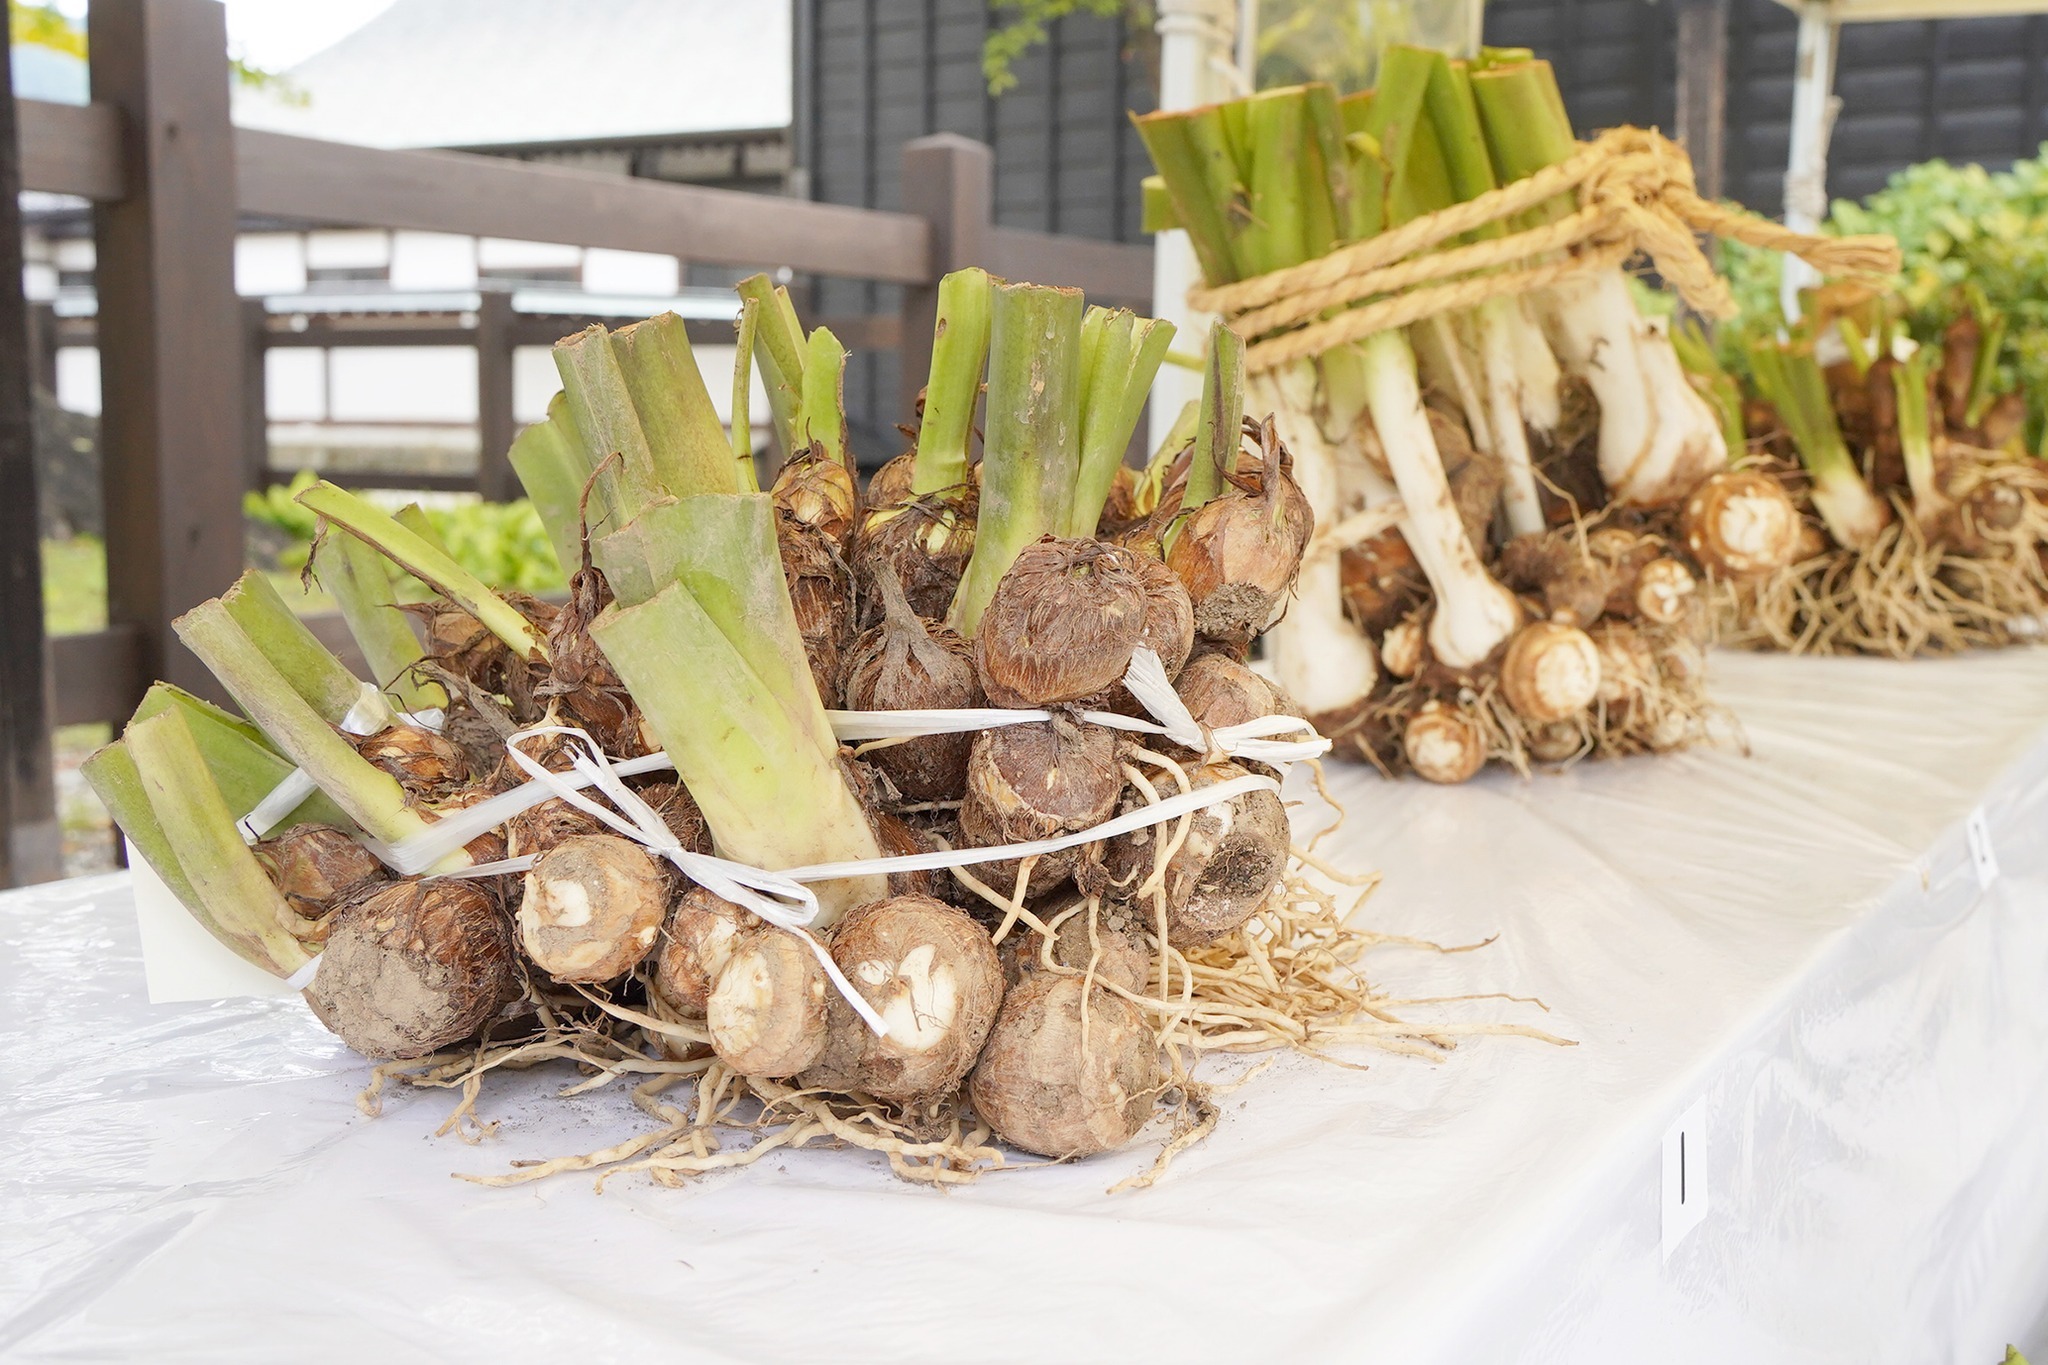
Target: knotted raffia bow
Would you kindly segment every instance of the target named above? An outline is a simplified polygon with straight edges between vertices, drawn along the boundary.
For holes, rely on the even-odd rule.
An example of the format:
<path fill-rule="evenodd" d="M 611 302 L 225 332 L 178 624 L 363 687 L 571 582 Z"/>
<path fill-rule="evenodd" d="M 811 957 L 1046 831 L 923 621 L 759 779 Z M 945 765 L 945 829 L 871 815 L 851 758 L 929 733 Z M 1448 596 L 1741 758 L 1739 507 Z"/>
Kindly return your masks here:
<path fill-rule="evenodd" d="M 1584 144 L 1574 156 L 1521 180 L 1302 264 L 1228 285 L 1190 291 L 1191 306 L 1222 315 L 1253 343 L 1246 351 L 1246 370 L 1255 373 L 1320 354 L 1350 341 L 1500 297 L 1550 287 L 1581 274 L 1618 265 L 1642 251 L 1693 310 L 1725 318 L 1737 311 L 1732 293 L 1701 250 L 1696 235 L 1701 232 L 1799 256 L 1826 275 L 1886 275 L 1900 269 L 1900 253 L 1893 238 L 1877 235 L 1826 237 L 1797 232 L 1746 211 L 1727 208 L 1699 197 L 1685 151 L 1654 131 L 1623 126 Z M 1579 208 L 1553 222 L 1437 252 L 1439 244 L 1575 192 Z M 1330 310 L 1368 299 L 1369 303 L 1298 327 Z"/>

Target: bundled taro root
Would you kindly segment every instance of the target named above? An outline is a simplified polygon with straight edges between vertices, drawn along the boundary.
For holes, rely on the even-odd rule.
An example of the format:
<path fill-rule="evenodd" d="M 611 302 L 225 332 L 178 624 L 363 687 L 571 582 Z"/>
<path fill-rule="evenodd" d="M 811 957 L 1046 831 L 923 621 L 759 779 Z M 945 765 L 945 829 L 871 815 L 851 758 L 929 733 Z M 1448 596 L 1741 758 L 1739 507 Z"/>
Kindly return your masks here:
<path fill-rule="evenodd" d="M 1864 653 L 1900 658 L 2037 639 L 2048 610 L 2048 474 L 2025 442 L 2026 396 L 1994 388 L 2004 320 L 1972 289 L 1938 337 L 1917 338 L 1896 312 L 1898 301 L 1840 285 L 1807 292 L 1805 317 L 1783 341 L 1774 335 L 1737 334 L 1747 384 L 1725 371 L 1703 338 L 1692 334 L 1684 353 L 1699 385 L 1721 395 L 1725 423 L 1760 456 L 1748 479 L 1772 483 L 1790 497 L 1791 560 L 1763 573 L 1723 575 L 1712 600 L 1719 637 L 1731 643 L 1795 653 Z"/>
<path fill-rule="evenodd" d="M 1149 114 L 1136 120 L 1160 175 L 1148 208 L 1156 226 L 1185 228 L 1203 271 L 1207 299 L 1253 341 L 1244 361 L 1253 407 L 1274 413 L 1316 533 L 1301 561 L 1295 601 L 1280 620 L 1232 622 L 1265 633 L 1277 679 L 1342 753 L 1441 782 L 1466 781 L 1491 759 L 1517 767 L 1680 747 L 1708 738 L 1711 710 L 1703 694 L 1706 585 L 1763 580 L 1793 561 L 1799 510 L 1775 480 L 1731 469 L 1729 432 L 1717 393 L 1687 375 L 1668 330 L 1638 311 L 1617 256 L 1592 251 L 1576 271 L 1553 245 L 1521 258 L 1505 240 L 1598 208 L 1571 191 L 1478 217 L 1526 179 L 1598 151 L 1574 142 L 1550 68 L 1524 51 L 1489 49 L 1469 62 L 1398 44 L 1383 53 L 1376 90 L 1343 97 L 1323 84 L 1270 90 L 1224 105 Z M 1486 278 L 1548 271 L 1543 287 L 1487 291 Z M 1658 139 L 1642 137 L 1635 158 L 1683 157 Z M 1347 327 L 1351 308 L 1396 320 Z"/>
<path fill-rule="evenodd" d="M 1249 422 L 1216 368 L 1188 450 L 1164 453 L 1141 500 L 1121 461 L 1173 329 L 1054 290 L 964 272 L 947 278 L 918 447 L 868 506 L 855 496 L 839 390 L 844 353 L 823 328 L 805 338 L 781 290 L 745 284 L 732 438 L 720 427 L 678 318 L 583 332 L 555 347 L 565 392 L 511 454 L 559 552 L 579 566 L 561 607 L 500 596 L 462 571 L 420 525 L 323 483 L 302 496 L 326 524 L 314 570 L 343 602 L 376 684 L 354 679 L 255 575 L 179 620 L 179 634 L 234 698 L 246 720 L 161 684 L 86 773 L 143 855 L 198 921 L 241 957 L 301 984 L 316 1016 L 390 1080 L 465 1087 L 464 1118 L 487 1072 L 571 1057 L 599 1083 L 627 1076 L 663 1127 L 597 1156 L 522 1166 L 495 1184 L 621 1163 L 666 1182 L 819 1140 L 874 1149 L 906 1178 L 953 1183 L 1006 1162 L 1001 1146 L 1067 1159 L 1123 1146 L 1166 1107 L 1174 1134 L 1161 1163 L 1215 1122 L 1193 1063 L 1210 1050 L 1368 1042 L 1412 1052 L 1444 1049 L 1459 1024 L 1401 1025 L 1357 973 L 1371 936 L 1346 926 L 1335 892 L 1303 876 L 1271 768 L 1102 722 L 1145 713 L 1126 676 L 1148 650 L 1204 735 L 1292 710 L 1284 695 L 1241 660 L 1252 635 L 1282 613 L 1312 522 L 1271 422 Z M 855 711 L 1039 710 L 1042 719 L 841 745 Z M 754 363 L 766 372 L 778 445 L 795 456 L 761 492 L 745 404 Z M 434 590 L 422 642 L 396 601 L 407 573 Z M 1190 808 L 1105 839 L 1091 830 L 1178 797 Z M 951 870 L 878 866 L 881 855 L 954 850 Z M 1281 957 L 1326 963 L 1310 980 L 1260 966 Z M 987 429 L 976 462 L 971 415 L 987 372 Z M 799 888 L 764 874 L 837 863 Z M 728 1126 L 756 1137 L 741 1153 L 718 1150 Z M 697 1102 L 656 1101 L 663 1088 L 692 1081 Z"/>

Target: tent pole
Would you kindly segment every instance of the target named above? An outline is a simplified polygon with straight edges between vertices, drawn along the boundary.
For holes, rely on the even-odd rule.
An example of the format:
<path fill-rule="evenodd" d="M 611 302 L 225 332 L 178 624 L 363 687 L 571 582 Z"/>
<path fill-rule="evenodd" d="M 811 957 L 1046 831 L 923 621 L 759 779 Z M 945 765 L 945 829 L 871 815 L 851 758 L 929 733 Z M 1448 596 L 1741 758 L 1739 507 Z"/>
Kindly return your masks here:
<path fill-rule="evenodd" d="M 1807 0 L 1800 8 L 1788 165 L 1784 193 L 1785 225 L 1801 232 L 1813 232 L 1827 213 L 1826 173 L 1828 145 L 1839 102 L 1831 94 L 1840 24 L 1831 0 Z M 1799 318 L 1798 292 L 1819 280 L 1817 274 L 1801 260 L 1785 257 L 1780 302 L 1788 323 Z"/>

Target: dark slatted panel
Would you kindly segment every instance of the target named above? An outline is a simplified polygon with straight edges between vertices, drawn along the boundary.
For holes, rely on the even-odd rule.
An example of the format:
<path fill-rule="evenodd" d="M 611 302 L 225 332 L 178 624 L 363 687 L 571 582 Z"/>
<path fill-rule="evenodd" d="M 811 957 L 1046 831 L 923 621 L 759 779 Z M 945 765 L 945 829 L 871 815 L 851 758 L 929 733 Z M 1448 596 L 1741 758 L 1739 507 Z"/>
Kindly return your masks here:
<path fill-rule="evenodd" d="M 1003 226 L 1110 240 L 1139 241 L 1139 185 L 1148 164 L 1124 111 L 1151 107 L 1150 74 L 1126 50 L 1121 25 L 1084 14 L 1054 24 L 1051 41 L 1017 63 L 1018 86 L 990 100 L 980 65 L 990 20 L 985 0 L 798 0 L 797 134 L 799 162 L 808 168 L 812 199 L 891 210 L 900 206 L 898 176 L 902 144 L 932 132 L 952 132 L 992 144 L 996 155 L 996 221 Z M 869 464 L 896 452 L 902 441 L 893 430 L 897 372 L 893 353 L 856 354 L 848 369 L 847 399 L 857 448 Z M 891 313 L 900 299 L 895 288 L 821 280 L 810 295 L 817 313 Z"/>
<path fill-rule="evenodd" d="M 2048 17 L 1999 17 L 1848 25 L 1842 32 L 1835 91 L 1843 102 L 1831 150 L 1829 188 L 1832 195 L 1861 197 L 1906 164 L 1936 156 L 2000 168 L 2034 152 L 2048 128 L 2041 106 L 2048 97 Z M 1671 5 L 1630 0 L 1494 0 L 1487 10 L 1487 41 L 1501 46 L 1530 46 L 1555 63 L 1567 99 L 1582 134 L 1626 121 L 1672 127 L 1673 23 Z M 1735 0 L 1731 16 L 1726 184 L 1729 194 L 1769 214 L 1781 212 L 1796 39 L 1796 18 L 1774 0 Z"/>

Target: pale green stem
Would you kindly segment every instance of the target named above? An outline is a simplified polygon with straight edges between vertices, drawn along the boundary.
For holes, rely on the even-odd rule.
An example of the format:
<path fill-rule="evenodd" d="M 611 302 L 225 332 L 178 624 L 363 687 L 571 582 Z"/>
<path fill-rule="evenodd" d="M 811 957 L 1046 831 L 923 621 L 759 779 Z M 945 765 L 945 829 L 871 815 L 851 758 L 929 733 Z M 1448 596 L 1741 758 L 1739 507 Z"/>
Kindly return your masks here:
<path fill-rule="evenodd" d="M 365 541 L 474 617 L 495 636 L 523 658 L 547 658 L 545 643 L 526 618 L 445 553 L 371 504 L 323 480 L 302 491 L 297 500 L 332 523 Z"/>

